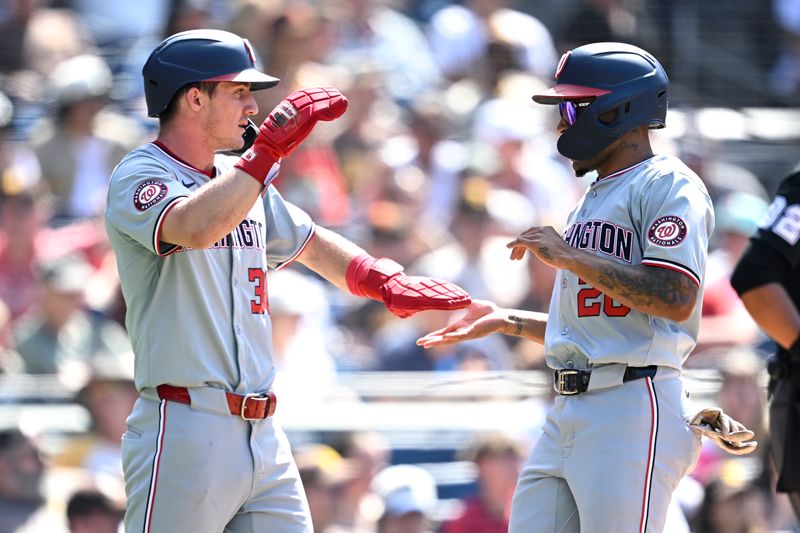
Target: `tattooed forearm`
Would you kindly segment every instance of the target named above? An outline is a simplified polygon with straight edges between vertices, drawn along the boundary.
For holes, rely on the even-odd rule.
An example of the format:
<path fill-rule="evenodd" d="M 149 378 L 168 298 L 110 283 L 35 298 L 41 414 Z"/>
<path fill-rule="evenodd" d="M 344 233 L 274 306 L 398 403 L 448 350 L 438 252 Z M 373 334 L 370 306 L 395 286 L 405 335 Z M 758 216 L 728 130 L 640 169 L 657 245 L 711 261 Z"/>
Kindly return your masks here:
<path fill-rule="evenodd" d="M 552 255 L 548 248 L 546 247 L 540 247 L 538 250 L 541 256 L 547 259 L 552 259 Z"/>
<path fill-rule="evenodd" d="M 624 264 L 583 251 L 578 251 L 567 268 L 581 279 L 617 302 L 643 313 L 656 317 L 661 317 L 680 322 L 689 318 L 695 310 L 699 289 L 689 277 L 680 272 L 652 266 Z"/>
<path fill-rule="evenodd" d="M 695 296 L 695 288 L 687 276 L 680 273 L 669 270 L 657 268 L 635 269 L 628 267 L 619 267 L 612 265 L 604 265 L 600 272 L 599 282 L 601 286 L 617 293 L 624 299 L 638 306 L 657 306 L 662 305 L 683 307 L 693 305 Z"/>

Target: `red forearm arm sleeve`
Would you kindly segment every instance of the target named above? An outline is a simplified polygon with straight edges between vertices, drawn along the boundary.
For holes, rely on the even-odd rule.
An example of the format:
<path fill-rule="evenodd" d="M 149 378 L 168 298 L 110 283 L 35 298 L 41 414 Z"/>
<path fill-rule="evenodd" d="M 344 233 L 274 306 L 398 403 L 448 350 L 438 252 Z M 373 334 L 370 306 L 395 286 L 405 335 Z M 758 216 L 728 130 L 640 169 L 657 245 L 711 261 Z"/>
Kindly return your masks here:
<path fill-rule="evenodd" d="M 347 286 L 351 293 L 360 297 L 366 297 L 383 302 L 383 295 L 380 289 L 387 280 L 403 271 L 403 267 L 390 259 L 385 258 L 377 259 L 368 254 L 363 254 L 354 258 L 348 266 L 346 273 Z"/>

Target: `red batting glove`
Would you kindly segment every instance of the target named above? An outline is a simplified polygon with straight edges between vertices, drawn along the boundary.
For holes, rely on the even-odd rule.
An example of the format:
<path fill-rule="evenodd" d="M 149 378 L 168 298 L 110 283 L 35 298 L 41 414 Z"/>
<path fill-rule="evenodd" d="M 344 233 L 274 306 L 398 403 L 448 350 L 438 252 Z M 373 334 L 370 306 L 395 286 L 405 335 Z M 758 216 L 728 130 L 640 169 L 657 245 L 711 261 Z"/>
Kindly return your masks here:
<path fill-rule="evenodd" d="M 341 116 L 347 110 L 348 100 L 337 90 L 329 87 L 301 89 L 290 94 L 274 108 L 259 128 L 259 133 L 252 147 L 245 152 L 234 166 L 242 170 L 263 184 L 266 184 L 268 174 L 274 163 L 287 156 L 309 135 L 318 121 L 331 121 Z"/>
<path fill-rule="evenodd" d="M 427 310 L 457 310 L 468 306 L 471 301 L 469 294 L 460 287 L 452 283 L 432 278 L 404 275 L 402 266 L 388 258 L 377 259 L 367 254 L 363 254 L 353 259 L 349 265 L 346 274 L 348 288 L 354 295 L 383 301 L 388 310 L 401 318 L 407 318 L 420 311 Z"/>

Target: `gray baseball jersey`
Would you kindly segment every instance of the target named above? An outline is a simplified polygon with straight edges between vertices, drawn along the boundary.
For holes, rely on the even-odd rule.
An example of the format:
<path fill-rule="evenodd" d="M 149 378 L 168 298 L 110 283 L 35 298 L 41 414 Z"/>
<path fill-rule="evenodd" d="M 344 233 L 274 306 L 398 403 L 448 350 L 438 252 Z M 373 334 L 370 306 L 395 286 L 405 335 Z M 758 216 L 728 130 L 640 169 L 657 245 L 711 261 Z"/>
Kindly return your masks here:
<path fill-rule="evenodd" d="M 159 238 L 164 217 L 173 205 L 212 178 L 178 160 L 153 142 L 132 152 L 124 158 L 113 172 L 109 187 L 106 226 L 117 259 L 121 285 L 127 308 L 126 323 L 136 358 L 136 384 L 139 389 L 152 388 L 164 383 L 189 387 L 214 386 L 238 392 L 262 391 L 268 389 L 273 379 L 270 317 L 268 311 L 267 268 L 280 268 L 293 260 L 313 235 L 314 224 L 306 213 L 282 199 L 275 187 L 268 187 L 262 201 L 256 202 L 245 219 L 228 235 L 207 250 L 193 250 L 163 243 Z M 236 159 L 218 155 L 214 163 L 218 173 L 229 171 Z"/>
<path fill-rule="evenodd" d="M 660 155 L 598 180 L 590 186 L 569 217 L 563 237 L 570 245 L 623 263 L 675 270 L 688 277 L 701 288 L 694 311 L 687 321 L 680 323 L 642 313 L 616 302 L 569 271 L 559 271 L 551 300 L 545 340 L 548 365 L 554 368 L 587 368 L 587 364 L 624 363 L 633 366 L 659 365 L 679 369 L 695 345 L 698 332 L 708 241 L 714 227 L 714 213 L 710 198 L 701 179 L 677 158 Z"/>
<path fill-rule="evenodd" d="M 509 533 L 593 531 L 599 533 L 615 533 L 621 531 L 662 532 L 673 490 L 699 455 L 700 441 L 687 424 L 688 407 L 679 374 L 682 363 L 694 347 L 698 331 L 708 240 L 714 225 L 712 204 L 701 180 L 681 162 L 672 156 L 654 156 L 636 165 L 594 181 L 570 216 L 563 237 L 570 245 L 622 263 L 672 269 L 688 277 L 701 288 L 691 318 L 681 323 L 640 313 L 615 301 L 567 270 L 558 271 L 545 333 L 546 363 L 554 369 L 592 369 L 587 393 L 557 396 L 538 441 L 519 478 L 512 505 Z M 623 371 L 628 367 L 646 367 L 657 366 L 653 375 L 625 381 Z"/>
<path fill-rule="evenodd" d="M 105 225 L 116 256 L 127 313 L 126 322 L 135 354 L 135 381 L 141 395 L 127 421 L 122 447 L 127 500 L 125 531 L 181 531 L 246 533 L 260 531 L 311 533 L 309 510 L 285 433 L 273 418 L 253 421 L 230 415 L 223 392 L 254 393 L 269 390 L 274 377 L 267 269 L 284 267 L 299 255 L 316 229 L 308 214 L 282 199 L 276 188 L 269 186 L 234 230 L 207 249 L 189 249 L 160 241 L 162 224 L 171 207 L 214 177 L 185 164 L 157 143 L 150 143 L 129 153 L 114 170 L 110 182 Z M 191 405 L 159 398 L 155 388 L 163 384 L 188 388 Z M 229 171 L 236 159 L 219 155 L 214 160 L 214 175 Z"/>

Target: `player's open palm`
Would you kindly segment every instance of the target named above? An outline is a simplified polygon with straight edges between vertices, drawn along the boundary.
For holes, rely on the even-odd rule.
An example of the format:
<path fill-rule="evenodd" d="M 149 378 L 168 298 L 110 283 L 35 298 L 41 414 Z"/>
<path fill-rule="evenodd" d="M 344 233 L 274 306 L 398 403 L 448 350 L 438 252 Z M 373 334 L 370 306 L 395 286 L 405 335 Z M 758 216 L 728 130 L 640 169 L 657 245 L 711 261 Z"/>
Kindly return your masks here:
<path fill-rule="evenodd" d="M 501 331 L 505 324 L 506 313 L 492 302 L 484 300 L 473 300 L 467 308 L 466 314 L 459 320 L 445 327 L 429 333 L 417 340 L 415 344 L 428 348 L 436 346 L 453 344 L 467 340 L 480 338 L 495 332 Z"/>

